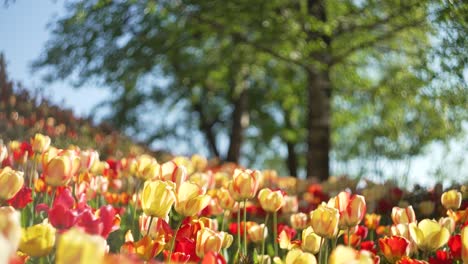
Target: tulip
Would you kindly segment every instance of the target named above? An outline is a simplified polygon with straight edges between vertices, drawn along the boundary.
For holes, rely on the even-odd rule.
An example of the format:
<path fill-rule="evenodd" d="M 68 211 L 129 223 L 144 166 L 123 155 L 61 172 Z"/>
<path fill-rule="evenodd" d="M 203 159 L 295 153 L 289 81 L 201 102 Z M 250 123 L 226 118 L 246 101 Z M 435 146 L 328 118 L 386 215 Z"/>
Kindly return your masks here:
<path fill-rule="evenodd" d="M 241 201 L 255 197 L 259 186 L 259 178 L 261 177 L 261 173 L 257 170 L 251 171 L 253 170 L 245 170 L 235 169 L 233 176 L 233 180 L 229 183 L 229 191 L 234 199 L 237 201 Z"/>
<path fill-rule="evenodd" d="M 99 154 L 97 151 L 90 149 L 88 150 L 86 150 L 80 151 L 80 156 L 81 168 L 87 170 L 89 170 L 94 167 L 95 164 L 99 163 Z"/>
<path fill-rule="evenodd" d="M 78 264 L 93 263 L 101 263 L 106 251 L 107 244 L 105 239 L 100 236 L 87 234 L 79 229 L 73 228 L 62 234 L 59 239 L 56 256 L 56 264 L 65 264 L 74 263 Z"/>
<path fill-rule="evenodd" d="M 4 145 L 2 140 L 0 140 L 0 164 L 7 158 L 8 154 L 8 150 L 6 146 Z"/>
<path fill-rule="evenodd" d="M 442 226 L 434 220 L 424 219 L 419 224 L 413 223 L 409 224 L 409 230 L 411 238 L 414 240 L 419 249 L 423 251 L 432 252 L 446 244 L 450 237 L 450 233 L 448 229 Z"/>
<path fill-rule="evenodd" d="M 328 203 L 328 207 L 333 207 L 339 210 L 340 215 L 340 219 L 339 226 L 342 230 L 351 228 L 359 224 L 364 217 L 366 210 L 366 205 L 364 197 L 360 195 L 352 195 L 346 192 L 340 192 L 337 196 L 330 199 Z"/>
<path fill-rule="evenodd" d="M 266 238 L 268 234 L 268 230 L 265 225 L 266 224 L 260 224 L 260 225 L 255 223 L 255 224 L 249 227 L 247 231 L 248 233 L 248 235 L 251 241 L 255 243 L 260 243 Z"/>
<path fill-rule="evenodd" d="M 27 228 L 23 230 L 19 246 L 19 250 L 30 256 L 35 257 L 39 257 L 48 255 L 52 250 L 55 244 L 55 236 L 56 232 L 55 228 L 51 225 L 47 223 L 42 223 Z"/>
<path fill-rule="evenodd" d="M 182 183 L 186 181 L 188 176 L 187 175 L 187 171 L 185 167 L 177 165 L 177 163 L 173 161 L 169 161 L 161 165 L 161 179 L 168 181 L 172 181 L 176 185 L 176 189 L 178 190 Z"/>
<path fill-rule="evenodd" d="M 389 263 L 394 263 L 400 259 L 404 256 L 407 256 L 409 253 L 409 241 L 406 239 L 402 237 L 398 236 L 391 236 L 393 237 L 388 237 L 380 238 L 379 241 L 379 246 L 382 254 L 386 259 Z"/>
<path fill-rule="evenodd" d="M 223 249 L 228 248 L 230 247 L 234 239 L 232 235 L 228 233 L 222 231 L 218 233 L 222 236 L 222 247 Z"/>
<path fill-rule="evenodd" d="M 277 212 L 285 203 L 284 197 L 282 192 L 278 190 L 279 191 L 273 191 L 269 188 L 265 188 L 259 191 L 258 198 L 260 204 L 263 209 L 264 210 L 268 212 Z"/>
<path fill-rule="evenodd" d="M 440 225 L 446 227 L 449 231 L 452 234 L 455 230 L 456 224 L 454 219 L 450 217 L 444 217 L 440 218 L 439 221 L 438 221 Z"/>
<path fill-rule="evenodd" d="M 142 209 L 146 215 L 165 219 L 168 215 L 170 211 L 172 206 L 176 200 L 176 197 L 174 191 L 175 187 L 173 183 L 164 181 L 157 180 L 155 181 L 145 181 L 141 197 L 141 203 Z"/>
<path fill-rule="evenodd" d="M 318 262 L 317 261 L 314 255 L 310 253 L 303 252 L 302 250 L 298 249 L 294 249 L 290 251 L 289 251 L 287 255 L 286 254 L 285 264 L 315 264 Z"/>
<path fill-rule="evenodd" d="M 391 235 L 394 236 L 400 236 L 408 240 L 410 244 L 409 247 L 409 255 L 417 251 L 418 248 L 416 244 L 413 240 L 410 235 L 409 228 L 409 224 L 399 224 L 391 226 L 390 231 Z"/>
<path fill-rule="evenodd" d="M 308 227 L 302 231 L 302 241 L 301 246 L 302 250 L 315 254 L 319 252 L 320 249 L 321 237 L 317 235 L 314 231 L 312 227 Z"/>
<path fill-rule="evenodd" d="M 206 207 L 210 203 L 211 197 L 205 194 L 202 188 L 196 184 L 189 182 L 183 182 L 178 190 L 177 195 L 177 201 L 175 206 L 175 210 L 180 214 L 184 216 L 194 216 Z"/>
<path fill-rule="evenodd" d="M 336 236 L 338 232 L 338 224 L 340 216 L 339 212 L 336 208 L 328 207 L 323 204 L 316 209 L 310 213 L 311 223 L 312 228 L 313 228 L 315 233 L 324 238 L 332 238 Z"/>
<path fill-rule="evenodd" d="M 465 226 L 461 231 L 461 240 L 462 244 L 461 257 L 463 261 L 463 263 L 468 263 L 468 226 Z"/>
<path fill-rule="evenodd" d="M 331 253 L 329 259 L 329 264 L 346 264 L 350 263 L 369 264 L 374 264 L 374 259 L 371 252 L 364 250 L 358 251 L 350 247 L 347 247 L 342 245 L 338 245 Z"/>
<path fill-rule="evenodd" d="M 291 226 L 295 229 L 304 229 L 307 227 L 308 223 L 308 218 L 307 214 L 303 213 L 295 213 L 297 214 L 293 214 L 290 216 L 290 220 Z"/>
<path fill-rule="evenodd" d="M 412 206 L 409 206 L 405 208 L 395 207 L 394 206 L 392 210 L 391 217 L 392 219 L 394 224 L 407 224 L 411 223 L 416 222 L 416 219 L 414 211 Z"/>
<path fill-rule="evenodd" d="M 366 214 L 364 223 L 367 228 L 372 230 L 376 230 L 379 225 L 381 217 L 381 215 L 377 214 Z"/>
<path fill-rule="evenodd" d="M 130 170 L 139 178 L 147 180 L 150 179 L 161 179 L 161 166 L 156 160 L 156 159 L 148 155 L 144 154 L 137 157 L 134 163 L 131 164 L 131 168 Z"/>
<path fill-rule="evenodd" d="M 293 196 L 287 195 L 285 196 L 284 197 L 285 203 L 282 208 L 282 212 L 285 213 L 296 213 L 298 212 L 299 204 L 297 196 Z"/>
<path fill-rule="evenodd" d="M 22 187 L 24 182 L 24 178 L 23 177 L 24 173 L 19 171 L 14 170 L 8 166 L 0 170 L 0 200 L 8 200 L 12 198 L 19 192 Z"/>
<path fill-rule="evenodd" d="M 425 217 L 432 215 L 435 209 L 435 205 L 433 201 L 427 200 L 428 201 L 423 201 L 419 203 L 419 210 L 423 216 L 427 216 Z"/>
<path fill-rule="evenodd" d="M 70 150 L 65 150 L 60 152 L 59 152 L 57 156 L 51 158 L 45 165 L 44 170 L 45 180 L 47 184 L 54 187 L 67 185 L 72 178 L 78 171 L 80 167 L 80 159 L 78 155 L 74 151 Z M 43 153 L 48 153 L 47 151 Z"/>
<path fill-rule="evenodd" d="M 144 214 L 143 214 L 139 217 L 139 221 L 140 231 L 141 235 L 145 235 L 147 234 L 153 239 L 159 240 L 159 238 L 163 237 L 165 242 L 169 242 L 173 234 L 172 235 L 172 230 L 170 226 L 167 221 L 169 220 L 169 218 L 165 219 L 158 218 L 154 217 L 151 221 L 151 217 L 149 217 Z M 151 222 L 151 226 L 149 226 L 150 224 Z"/>
<path fill-rule="evenodd" d="M 462 194 L 456 190 L 449 190 L 451 191 L 444 192 L 441 197 L 441 202 L 443 206 L 447 209 L 454 210 L 458 210 L 460 207 L 462 200 Z"/>
<path fill-rule="evenodd" d="M 51 142 L 51 138 L 48 136 L 47 136 L 37 133 L 30 141 L 32 148 L 33 151 L 37 153 L 41 153 L 45 151 L 49 148 Z"/>
<path fill-rule="evenodd" d="M 0 207 L 0 238 L 4 239 L 7 242 L 8 248 L 5 248 L 5 255 L 8 257 L 13 255 L 16 251 L 18 247 L 21 237 L 20 216 L 19 212 L 14 209 L 13 207 L 9 206 Z"/>
<path fill-rule="evenodd" d="M 395 263 L 398 264 L 427 264 L 427 262 L 422 260 L 413 259 L 409 257 L 406 256 L 404 257 Z"/>
<path fill-rule="evenodd" d="M 230 193 L 227 189 L 223 188 L 219 188 L 216 194 L 216 196 L 219 200 L 219 204 L 222 209 L 231 211 L 235 209 L 236 209 L 236 205 L 237 203 L 232 197 Z"/>
<path fill-rule="evenodd" d="M 221 249 L 223 244 L 224 236 L 219 233 L 208 228 L 205 227 L 203 228 L 197 232 L 196 243 L 196 255 L 201 258 L 207 253 L 212 251 L 218 253 Z"/>

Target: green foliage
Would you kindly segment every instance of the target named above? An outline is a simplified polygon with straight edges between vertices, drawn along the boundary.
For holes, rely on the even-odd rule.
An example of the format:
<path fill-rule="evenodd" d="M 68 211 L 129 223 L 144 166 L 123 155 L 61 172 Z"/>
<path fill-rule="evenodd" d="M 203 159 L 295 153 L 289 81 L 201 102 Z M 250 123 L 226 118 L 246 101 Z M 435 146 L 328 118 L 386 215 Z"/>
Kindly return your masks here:
<path fill-rule="evenodd" d="M 462 120 L 467 120 L 466 105 L 468 95 L 463 74 L 467 60 L 465 3 L 433 0 L 318 1 L 326 10 L 321 15 L 309 1 L 245 1 L 193 1 L 76 1 L 69 5 L 67 14 L 57 20 L 53 27 L 53 38 L 49 41 L 44 54 L 36 63 L 36 67 L 49 67 L 49 80 L 74 77 L 77 85 L 93 80 L 117 91 L 109 103 L 116 106 L 110 118 L 120 128 L 133 128 L 136 134 L 143 132 L 149 143 L 172 134 L 192 141 L 191 132 L 198 131 L 214 142 L 210 148 L 213 154 L 220 151 L 220 143 L 230 136 L 233 123 L 233 113 L 242 92 L 248 93 L 248 103 L 244 113 L 250 119 L 245 134 L 244 152 L 249 162 L 277 162 L 279 157 L 284 157 L 284 143 L 296 145 L 297 154 L 304 153 L 307 134 L 307 72 L 324 71 L 330 76 L 332 89 L 332 135 L 335 157 L 339 160 L 386 158 L 397 160 L 420 154 L 427 145 L 435 141 L 443 141 L 460 134 Z M 148 128 L 143 106 L 151 108 L 152 127 Z"/>

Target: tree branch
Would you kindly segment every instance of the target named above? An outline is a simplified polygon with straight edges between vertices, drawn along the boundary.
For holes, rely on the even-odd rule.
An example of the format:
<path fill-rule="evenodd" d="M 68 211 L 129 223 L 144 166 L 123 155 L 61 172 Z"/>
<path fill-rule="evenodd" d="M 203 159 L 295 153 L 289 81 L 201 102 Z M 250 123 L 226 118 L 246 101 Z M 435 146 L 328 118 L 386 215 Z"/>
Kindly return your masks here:
<path fill-rule="evenodd" d="M 413 21 L 410 23 L 404 24 L 397 26 L 385 33 L 373 39 L 363 42 L 351 47 L 344 52 L 338 55 L 333 57 L 331 61 L 331 66 L 341 62 L 345 59 L 351 55 L 356 51 L 371 47 L 376 44 L 380 42 L 388 39 L 392 37 L 403 30 L 413 27 L 415 27 L 425 22 L 425 17 L 422 19 Z"/>

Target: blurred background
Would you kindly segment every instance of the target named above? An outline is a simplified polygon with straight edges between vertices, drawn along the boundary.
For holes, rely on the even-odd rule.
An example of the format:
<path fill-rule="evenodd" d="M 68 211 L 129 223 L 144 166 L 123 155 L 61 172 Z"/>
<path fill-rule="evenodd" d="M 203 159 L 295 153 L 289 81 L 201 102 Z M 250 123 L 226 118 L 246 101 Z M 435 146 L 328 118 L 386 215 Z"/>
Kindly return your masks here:
<path fill-rule="evenodd" d="M 389 179 L 403 185 L 459 182 L 468 178 L 468 69 L 468 5 L 465 1 L 419 0 L 398 1 L 394 0 L 238 1 L 46 1 L 4 1 L 0 7 L 0 127 L 3 140 L 26 138 L 38 131 L 57 136 L 62 144 L 72 143 L 97 147 L 104 146 L 109 157 L 129 147 L 135 141 L 148 150 L 187 155 L 199 153 L 208 157 L 261 169 L 276 169 L 280 174 L 325 179 L 331 175 L 345 174 L 355 178 L 363 177 L 382 182 Z"/>

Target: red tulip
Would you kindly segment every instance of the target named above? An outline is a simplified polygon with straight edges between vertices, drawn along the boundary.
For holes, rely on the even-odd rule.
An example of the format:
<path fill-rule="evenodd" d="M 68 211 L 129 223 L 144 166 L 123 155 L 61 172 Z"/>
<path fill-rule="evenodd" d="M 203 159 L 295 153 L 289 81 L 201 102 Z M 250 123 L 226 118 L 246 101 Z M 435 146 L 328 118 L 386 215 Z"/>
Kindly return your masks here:
<path fill-rule="evenodd" d="M 379 245 L 381 252 L 388 262 L 393 263 L 394 263 L 399 260 L 404 256 L 408 255 L 409 245 L 409 241 L 406 239 L 402 237 L 396 236 L 391 236 L 393 237 L 389 237 L 381 238 L 379 240 Z"/>
<path fill-rule="evenodd" d="M 8 200 L 7 201 L 8 204 L 16 209 L 22 209 L 27 206 L 31 201 L 32 203 L 32 189 L 23 185 L 23 187 L 17 192 L 15 196 Z"/>

